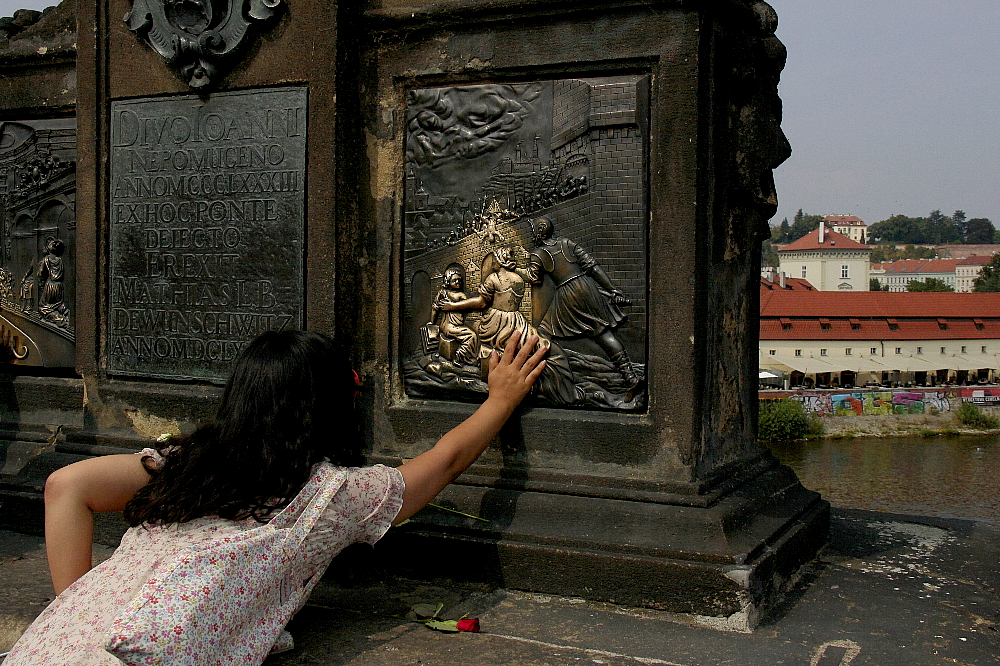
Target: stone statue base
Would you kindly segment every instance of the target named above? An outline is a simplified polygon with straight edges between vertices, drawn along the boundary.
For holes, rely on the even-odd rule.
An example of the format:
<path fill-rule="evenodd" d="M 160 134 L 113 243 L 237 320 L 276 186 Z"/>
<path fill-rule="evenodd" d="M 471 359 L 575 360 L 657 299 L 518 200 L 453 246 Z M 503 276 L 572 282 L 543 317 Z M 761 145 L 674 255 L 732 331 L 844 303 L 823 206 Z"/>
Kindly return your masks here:
<path fill-rule="evenodd" d="M 516 489 L 517 485 L 543 486 L 510 476 L 491 479 L 467 474 L 440 494 L 435 504 L 487 519 L 483 521 L 432 508 L 426 509 L 404 526 L 391 532 L 377 548 L 387 570 L 419 578 L 463 578 L 504 587 L 702 616 L 702 622 L 718 628 L 749 632 L 797 579 L 798 569 L 813 558 L 827 540 L 830 504 L 801 486 L 793 472 L 768 455 L 760 461 L 754 477 L 702 494 L 658 493 L 647 500 L 587 497 Z"/>

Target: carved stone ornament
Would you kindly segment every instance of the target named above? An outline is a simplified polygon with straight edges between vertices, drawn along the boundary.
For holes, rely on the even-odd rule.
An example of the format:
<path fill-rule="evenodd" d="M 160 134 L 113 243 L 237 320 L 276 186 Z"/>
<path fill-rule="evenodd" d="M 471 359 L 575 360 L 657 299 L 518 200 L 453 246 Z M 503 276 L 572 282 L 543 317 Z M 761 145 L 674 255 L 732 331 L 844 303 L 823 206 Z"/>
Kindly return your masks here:
<path fill-rule="evenodd" d="M 132 10 L 123 17 L 129 28 L 148 43 L 192 88 L 203 88 L 213 84 L 225 73 L 222 69 L 243 43 L 253 23 L 267 21 L 280 11 L 282 0 L 134 0 Z"/>

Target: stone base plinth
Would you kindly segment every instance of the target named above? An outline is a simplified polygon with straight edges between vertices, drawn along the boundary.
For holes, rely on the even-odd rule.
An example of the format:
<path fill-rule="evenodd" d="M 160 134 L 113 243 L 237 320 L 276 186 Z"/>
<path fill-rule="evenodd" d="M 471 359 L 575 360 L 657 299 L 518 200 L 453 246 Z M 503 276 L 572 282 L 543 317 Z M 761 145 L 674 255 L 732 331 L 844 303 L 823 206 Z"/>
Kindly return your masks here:
<path fill-rule="evenodd" d="M 799 569 L 814 557 L 827 540 L 830 505 L 814 492 L 804 489 L 788 467 L 774 466 L 707 507 L 687 506 L 526 491 L 522 492 L 456 484 L 446 489 L 434 504 L 485 519 L 481 520 L 430 507 L 404 526 L 392 530 L 378 546 L 380 563 L 388 570 L 412 576 L 462 578 L 511 588 L 715 618 L 717 623 L 727 629 L 749 630 L 795 578 Z"/>

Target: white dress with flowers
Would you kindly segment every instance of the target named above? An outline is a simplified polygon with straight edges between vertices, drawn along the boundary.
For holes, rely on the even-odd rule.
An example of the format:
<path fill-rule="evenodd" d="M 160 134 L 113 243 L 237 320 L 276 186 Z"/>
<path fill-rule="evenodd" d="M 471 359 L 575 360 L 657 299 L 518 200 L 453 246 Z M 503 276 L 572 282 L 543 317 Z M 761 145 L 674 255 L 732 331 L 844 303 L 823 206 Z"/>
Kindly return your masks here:
<path fill-rule="evenodd" d="M 212 517 L 203 517 L 186 523 L 164 526 L 130 528 L 123 539 L 123 547 L 68 588 L 50 604 L 27 630 L 3 662 L 4 666 L 119 666 L 123 663 L 103 649 L 112 620 L 137 593 L 160 563 L 182 549 L 196 544 L 260 526 L 255 520 L 233 521 Z M 386 532 L 402 505 L 403 479 L 398 470 L 380 465 L 349 469 L 347 478 L 304 543 L 301 555 L 311 576 L 326 569 L 333 557 L 348 545 L 358 542 L 373 544 Z M 291 637 L 284 631 L 276 648 L 291 648 Z M 148 449 L 142 452 L 148 455 L 156 453 Z"/>

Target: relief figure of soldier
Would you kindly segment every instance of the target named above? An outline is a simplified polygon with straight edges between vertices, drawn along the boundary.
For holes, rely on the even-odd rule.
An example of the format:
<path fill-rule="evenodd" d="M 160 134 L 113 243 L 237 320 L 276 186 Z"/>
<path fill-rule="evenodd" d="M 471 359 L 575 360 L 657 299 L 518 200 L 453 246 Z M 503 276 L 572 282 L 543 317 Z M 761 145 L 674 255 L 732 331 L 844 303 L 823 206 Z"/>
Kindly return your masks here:
<path fill-rule="evenodd" d="M 547 273 L 556 285 L 552 300 L 539 323 L 538 330 L 544 337 L 572 339 L 584 337 L 593 339 L 602 349 L 615 366 L 629 389 L 635 388 L 639 382 L 626 350 L 614 331 L 627 318 L 619 306 L 631 305 L 631 301 L 614 285 L 606 272 L 581 245 L 565 237 L 554 237 L 554 226 L 549 217 L 535 218 L 532 225 L 535 246 L 531 251 L 524 277 L 533 284 L 540 284 Z"/>

